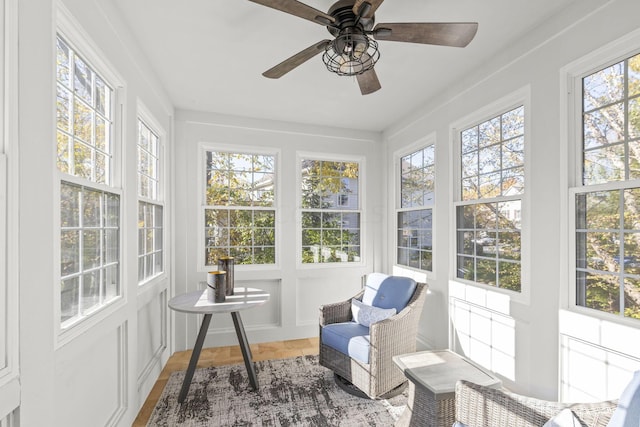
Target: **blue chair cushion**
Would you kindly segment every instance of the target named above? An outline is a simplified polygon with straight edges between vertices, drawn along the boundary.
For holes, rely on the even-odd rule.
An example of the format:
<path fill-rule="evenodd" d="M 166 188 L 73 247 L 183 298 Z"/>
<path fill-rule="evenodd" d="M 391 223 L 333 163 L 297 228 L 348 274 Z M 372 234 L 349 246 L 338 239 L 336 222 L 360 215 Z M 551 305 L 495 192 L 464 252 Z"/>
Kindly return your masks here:
<path fill-rule="evenodd" d="M 618 405 L 606 427 L 636 427 L 640 426 L 640 371 L 636 371 L 632 379 L 623 392 L 618 401 Z"/>
<path fill-rule="evenodd" d="M 417 286 L 415 280 L 407 277 L 395 276 L 389 276 L 378 273 L 371 273 L 367 278 L 364 292 L 362 302 L 368 305 L 385 309 L 395 308 L 397 313 L 404 309 L 413 295 Z"/>
<path fill-rule="evenodd" d="M 369 328 L 354 322 L 345 322 L 326 325 L 322 328 L 321 339 L 323 344 L 333 348 L 350 357 L 364 363 L 369 363 L 369 357 L 370 341 Z"/>

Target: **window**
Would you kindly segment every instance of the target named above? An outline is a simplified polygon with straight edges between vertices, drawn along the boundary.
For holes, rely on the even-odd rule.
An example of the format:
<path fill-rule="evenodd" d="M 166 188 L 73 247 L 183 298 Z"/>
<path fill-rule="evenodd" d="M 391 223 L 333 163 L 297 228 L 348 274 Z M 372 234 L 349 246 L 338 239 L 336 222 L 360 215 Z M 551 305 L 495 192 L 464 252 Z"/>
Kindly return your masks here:
<path fill-rule="evenodd" d="M 160 144 L 158 135 L 142 120 L 138 119 L 138 141 L 137 145 L 138 169 L 138 282 L 142 283 L 163 272 L 163 206 L 160 202 Z"/>
<path fill-rule="evenodd" d="M 275 201 L 276 157 L 272 155 L 232 152 L 214 151 L 205 150 L 206 167 L 206 179 L 204 215 L 205 232 L 205 245 L 204 250 L 205 266 L 217 265 L 218 259 L 223 256 L 233 256 L 236 264 L 276 264 L 276 218 Z"/>
<path fill-rule="evenodd" d="M 457 277 L 479 283 L 520 292 L 521 288 L 521 214 L 524 191 L 524 106 L 519 107 L 463 130 L 460 134 L 460 200 L 456 205 L 457 237 Z"/>
<path fill-rule="evenodd" d="M 119 229 L 120 199 L 118 195 L 62 181 L 60 198 L 61 210 L 61 322 L 80 319 L 120 295 L 119 272 Z"/>
<path fill-rule="evenodd" d="M 58 35 L 56 68 L 57 82 L 57 165 L 62 177 L 60 184 L 60 320 L 63 328 L 75 323 L 121 295 L 120 276 L 120 194 L 106 190 L 112 185 L 113 151 L 112 132 L 113 90 L 90 63 L 81 57 L 68 42 Z"/>
<path fill-rule="evenodd" d="M 397 264 L 416 268 L 432 272 L 433 244 L 433 221 L 432 216 L 434 201 L 435 179 L 435 145 L 429 146 L 400 158 L 400 208 L 397 212 Z"/>
<path fill-rule="evenodd" d="M 96 71 L 58 35 L 57 41 L 57 164 L 60 171 L 74 176 L 81 177 L 96 183 L 111 184 L 112 149 L 111 145 L 112 113 L 112 90 Z"/>
<path fill-rule="evenodd" d="M 581 148 L 583 155 L 581 172 L 582 186 L 575 188 L 576 301 L 577 305 L 624 317 L 640 319 L 640 55 L 634 55 L 581 78 Z"/>
<path fill-rule="evenodd" d="M 301 159 L 301 200 L 302 244 L 301 255 L 302 263 L 324 263 L 361 262 L 360 230 L 359 163 L 308 159 Z"/>

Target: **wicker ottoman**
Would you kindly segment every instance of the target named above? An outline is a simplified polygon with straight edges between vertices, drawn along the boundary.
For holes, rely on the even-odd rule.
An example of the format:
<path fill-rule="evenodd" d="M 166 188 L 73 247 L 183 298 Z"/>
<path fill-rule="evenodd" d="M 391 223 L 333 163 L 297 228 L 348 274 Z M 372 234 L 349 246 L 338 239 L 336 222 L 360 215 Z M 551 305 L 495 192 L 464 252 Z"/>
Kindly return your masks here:
<path fill-rule="evenodd" d="M 409 381 L 409 399 L 407 407 L 395 427 L 417 426 L 424 427 L 451 427 L 455 420 L 455 386 L 457 381 L 462 379 L 486 386 L 498 388 L 502 385 L 500 380 L 467 359 L 449 350 L 437 350 L 406 354 L 393 357 L 394 362 L 403 372 Z"/>

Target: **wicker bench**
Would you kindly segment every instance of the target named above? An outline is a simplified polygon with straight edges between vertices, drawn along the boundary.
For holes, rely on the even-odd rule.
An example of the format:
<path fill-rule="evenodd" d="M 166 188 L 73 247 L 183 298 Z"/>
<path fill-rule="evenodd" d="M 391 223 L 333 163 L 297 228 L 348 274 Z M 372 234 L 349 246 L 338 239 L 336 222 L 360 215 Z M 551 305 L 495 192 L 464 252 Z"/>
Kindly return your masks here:
<path fill-rule="evenodd" d="M 468 427 L 488 427 L 499 426 L 522 427 L 541 427 L 551 418 L 565 408 L 569 408 L 581 421 L 584 427 L 606 427 L 617 405 L 617 401 L 607 401 L 595 403 L 563 403 L 547 401 L 524 396 L 498 389 L 494 389 L 463 380 L 456 383 L 455 396 L 455 419 Z"/>

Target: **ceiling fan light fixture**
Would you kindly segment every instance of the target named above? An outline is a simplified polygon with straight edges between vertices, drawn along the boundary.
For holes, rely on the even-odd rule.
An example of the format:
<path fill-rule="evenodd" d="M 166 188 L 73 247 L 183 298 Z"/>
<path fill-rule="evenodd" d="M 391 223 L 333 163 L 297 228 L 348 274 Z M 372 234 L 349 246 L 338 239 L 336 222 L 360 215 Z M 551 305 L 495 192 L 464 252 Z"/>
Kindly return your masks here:
<path fill-rule="evenodd" d="M 373 68 L 380 56 L 377 42 L 366 35 L 362 33 L 355 33 L 346 31 L 336 37 L 334 41 L 326 46 L 325 52 L 322 58 L 328 70 L 341 76 L 352 76 L 361 74 Z"/>

